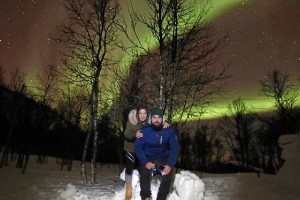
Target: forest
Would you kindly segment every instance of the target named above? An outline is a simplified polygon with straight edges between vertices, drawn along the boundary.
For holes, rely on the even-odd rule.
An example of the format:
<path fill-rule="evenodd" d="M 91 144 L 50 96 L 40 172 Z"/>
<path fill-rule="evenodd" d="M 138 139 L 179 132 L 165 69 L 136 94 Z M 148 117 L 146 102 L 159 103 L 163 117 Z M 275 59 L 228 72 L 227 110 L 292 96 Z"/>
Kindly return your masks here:
<path fill-rule="evenodd" d="M 299 134 L 300 113 L 297 88 L 293 85 L 288 72 L 283 70 L 273 70 L 260 82 L 262 95 L 275 105 L 270 112 L 255 113 L 240 97 L 229 103 L 227 113 L 210 123 L 203 119 L 207 107 L 215 104 L 215 97 L 223 92 L 224 83 L 230 78 L 228 71 L 231 63 L 223 63 L 220 57 L 220 50 L 228 45 L 228 34 L 216 34 L 213 24 L 206 23 L 205 16 L 211 8 L 210 1 L 204 1 L 200 4 L 195 1 L 181 1 L 145 0 L 148 14 L 129 3 L 126 21 L 119 2 L 111 0 L 96 1 L 76 0 L 67 0 L 62 4 L 69 21 L 57 28 L 56 34 L 50 34 L 50 41 L 58 43 L 61 57 L 59 65 L 50 64 L 32 81 L 19 68 L 9 75 L 9 82 L 5 81 L 3 70 L 0 66 L 0 81 L 1 85 L 0 104 L 1 129 L 0 142 L 2 154 L 0 168 L 8 165 L 10 161 L 17 160 L 17 166 L 24 174 L 31 155 L 38 155 L 38 164 L 46 164 L 49 156 L 56 157 L 61 169 L 72 170 L 72 160 L 80 160 L 84 182 L 87 182 L 86 163 L 91 166 L 91 184 L 96 182 L 95 168 L 103 163 L 118 163 L 123 170 L 124 156 L 123 147 L 124 133 L 128 112 L 140 103 L 145 103 L 150 106 L 158 105 L 163 109 L 166 119 L 175 129 L 180 145 L 180 155 L 177 161 L 176 168 L 215 173 L 252 171 L 275 174 L 285 162 L 281 157 L 281 148 L 278 144 L 278 138 L 284 134 Z M 140 30 L 146 31 L 150 38 L 143 38 Z"/>
<path fill-rule="evenodd" d="M 278 144 L 278 138 L 285 134 L 299 134 L 300 109 L 293 104 L 297 101 L 288 95 L 292 91 L 287 78 L 287 74 L 275 70 L 261 86 L 266 90 L 266 95 L 280 97 L 273 112 L 265 113 L 253 113 L 241 99 L 234 100 L 228 107 L 228 114 L 219 119 L 215 119 L 213 123 L 208 123 L 204 120 L 192 121 L 183 126 L 176 123 L 172 124 L 178 137 L 180 146 L 180 154 L 176 167 L 186 169 L 214 173 L 246 172 L 251 171 L 274 174 L 280 169 L 284 162 L 281 158 L 281 148 Z M 22 89 L 18 92 L 12 90 L 5 86 L 0 86 L 0 101 L 1 133 L 0 137 L 2 154 L 0 167 L 4 167 L 13 161 L 17 163 L 16 167 L 21 169 L 21 172 L 25 173 L 27 163 L 31 155 L 37 155 L 39 159 L 35 160 L 39 164 L 46 164 L 49 156 L 55 157 L 62 170 L 72 170 L 72 161 L 81 159 L 87 132 L 73 121 L 65 117 L 67 109 L 59 110 L 52 109 L 51 107 L 25 95 Z M 111 113 L 107 113 L 99 120 L 97 125 L 99 133 L 97 163 L 117 163 L 123 169 L 124 160 L 123 149 L 123 134 L 116 131 L 110 117 Z M 283 88 L 282 93 L 276 94 L 269 89 L 277 83 Z M 123 125 L 127 122 L 126 114 L 130 107 L 124 112 Z M 87 158 L 90 159 L 92 154 L 90 147 Z"/>

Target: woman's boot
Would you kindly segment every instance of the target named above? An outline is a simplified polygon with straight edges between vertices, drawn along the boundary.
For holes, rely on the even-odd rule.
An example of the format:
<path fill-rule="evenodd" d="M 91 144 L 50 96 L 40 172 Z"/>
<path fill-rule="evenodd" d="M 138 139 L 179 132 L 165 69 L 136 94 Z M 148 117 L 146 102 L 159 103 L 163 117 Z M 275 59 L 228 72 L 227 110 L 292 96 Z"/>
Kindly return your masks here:
<path fill-rule="evenodd" d="M 132 198 L 132 184 L 126 184 L 125 193 L 125 200 L 131 200 Z"/>

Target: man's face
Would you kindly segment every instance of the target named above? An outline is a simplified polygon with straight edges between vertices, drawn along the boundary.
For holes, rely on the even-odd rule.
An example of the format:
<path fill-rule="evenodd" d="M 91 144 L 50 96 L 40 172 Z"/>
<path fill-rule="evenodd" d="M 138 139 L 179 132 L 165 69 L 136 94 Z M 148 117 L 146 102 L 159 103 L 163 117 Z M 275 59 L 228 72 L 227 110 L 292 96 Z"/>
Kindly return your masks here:
<path fill-rule="evenodd" d="M 162 124 L 163 120 L 159 115 L 153 115 L 151 118 L 151 122 L 152 126 L 156 129 L 154 130 L 160 130 L 162 128 Z"/>

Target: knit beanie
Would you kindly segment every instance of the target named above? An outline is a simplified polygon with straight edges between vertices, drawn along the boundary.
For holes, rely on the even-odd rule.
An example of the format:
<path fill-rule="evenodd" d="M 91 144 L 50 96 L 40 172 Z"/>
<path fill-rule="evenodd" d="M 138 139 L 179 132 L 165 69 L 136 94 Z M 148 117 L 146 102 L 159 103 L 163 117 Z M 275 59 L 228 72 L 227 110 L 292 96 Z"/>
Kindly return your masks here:
<path fill-rule="evenodd" d="M 163 112 L 161 108 L 159 107 L 153 107 L 150 112 L 151 112 L 151 117 L 154 115 L 159 115 L 162 119 L 163 117 Z"/>

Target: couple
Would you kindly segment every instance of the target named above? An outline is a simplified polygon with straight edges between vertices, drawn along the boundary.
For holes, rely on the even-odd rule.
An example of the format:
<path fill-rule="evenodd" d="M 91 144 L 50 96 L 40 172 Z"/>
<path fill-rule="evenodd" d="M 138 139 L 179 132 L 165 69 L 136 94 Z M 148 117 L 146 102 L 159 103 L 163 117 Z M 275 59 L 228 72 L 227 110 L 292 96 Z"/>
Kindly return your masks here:
<path fill-rule="evenodd" d="M 165 200 L 169 192 L 172 178 L 171 170 L 175 165 L 179 150 L 177 138 L 173 129 L 169 125 L 168 123 L 164 123 L 162 109 L 158 107 L 153 107 L 149 114 L 147 106 L 141 105 L 134 110 L 130 111 L 129 116 L 129 120 L 126 125 L 125 136 L 124 149 L 126 153 L 126 158 L 125 181 L 126 187 L 125 196 L 125 200 L 130 200 L 132 197 L 132 175 L 136 160 L 136 156 L 139 161 L 140 166 L 139 167 L 141 193 L 140 193 L 142 200 L 151 199 L 151 192 L 150 188 L 151 184 L 151 173 L 156 172 L 152 169 L 159 171 L 162 176 L 162 179 L 157 196 L 157 200 Z M 150 124 L 147 123 L 150 116 Z"/>

